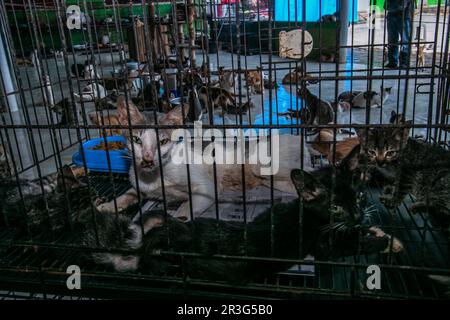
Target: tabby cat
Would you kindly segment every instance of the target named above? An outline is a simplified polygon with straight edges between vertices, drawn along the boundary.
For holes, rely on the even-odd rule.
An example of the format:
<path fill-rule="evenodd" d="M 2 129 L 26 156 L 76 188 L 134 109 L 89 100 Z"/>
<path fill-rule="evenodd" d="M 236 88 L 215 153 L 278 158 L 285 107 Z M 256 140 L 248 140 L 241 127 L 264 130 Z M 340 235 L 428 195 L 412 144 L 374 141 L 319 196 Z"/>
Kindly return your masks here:
<path fill-rule="evenodd" d="M 450 151 L 443 149 L 441 146 L 414 139 L 408 139 L 406 146 L 402 149 L 395 160 L 390 166 L 394 173 L 395 181 L 384 188 L 381 198 L 382 202 L 388 207 L 396 207 L 401 204 L 407 194 L 412 194 L 415 198 L 414 204 L 411 206 L 411 210 L 416 213 L 420 212 L 429 214 L 432 225 L 437 227 L 441 227 L 448 231 L 450 226 Z"/>
<path fill-rule="evenodd" d="M 383 183 L 384 189 L 380 199 L 387 207 L 394 208 L 401 204 L 407 194 L 411 194 L 416 198 L 411 208 L 412 212 L 420 212 L 427 213 L 430 217 L 431 223 L 437 227 L 441 227 L 447 230 L 450 226 L 450 152 L 435 144 L 425 142 L 417 139 L 409 138 L 409 128 L 405 127 L 397 128 L 383 128 L 369 129 L 366 133 L 363 129 L 358 132 L 361 144 L 359 147 L 361 152 L 359 162 L 360 167 L 365 168 L 364 179 L 369 180 L 376 178 Z M 406 125 L 411 124 L 402 117 L 392 114 L 391 121 Z"/>

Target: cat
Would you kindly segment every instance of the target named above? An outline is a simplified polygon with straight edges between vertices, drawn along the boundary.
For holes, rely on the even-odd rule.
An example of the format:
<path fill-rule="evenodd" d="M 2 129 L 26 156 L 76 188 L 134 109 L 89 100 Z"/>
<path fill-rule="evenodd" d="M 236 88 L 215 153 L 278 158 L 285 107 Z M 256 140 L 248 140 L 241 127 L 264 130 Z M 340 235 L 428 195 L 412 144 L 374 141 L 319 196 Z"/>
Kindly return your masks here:
<path fill-rule="evenodd" d="M 298 119 L 302 121 L 302 122 L 306 122 L 308 118 L 309 114 L 309 113 L 307 110 L 307 108 L 302 108 L 298 110 L 288 108 L 286 112 L 280 112 L 276 114 L 279 116 L 283 116 Z"/>
<path fill-rule="evenodd" d="M 227 106 L 226 111 L 229 114 L 235 114 L 239 115 L 242 114 L 247 114 L 248 110 L 254 107 L 254 105 L 250 98 L 247 102 L 238 107 L 232 106 L 231 105 Z"/>
<path fill-rule="evenodd" d="M 321 99 L 315 95 L 314 96 L 308 88 L 304 87 L 297 90 L 297 96 L 305 101 L 308 113 L 306 117 L 307 119 L 305 124 L 313 125 L 322 125 L 332 123 L 334 122 L 335 113 L 333 108 L 330 102 Z"/>
<path fill-rule="evenodd" d="M 312 148 L 316 151 L 322 156 L 326 157 L 331 164 L 333 161 L 333 154 L 335 151 L 335 156 L 334 160 L 338 163 L 348 156 L 350 153 L 360 142 L 358 137 L 352 137 L 342 140 L 336 142 L 335 147 L 333 143 L 334 137 L 333 129 L 321 129 L 316 136 L 312 138 Z"/>
<path fill-rule="evenodd" d="M 320 17 L 319 22 L 325 22 L 323 23 L 330 22 L 336 22 L 337 20 L 337 13 L 333 13 L 335 14 L 328 14 L 321 16 L 321 19 Z"/>
<path fill-rule="evenodd" d="M 417 53 L 417 67 L 423 69 L 425 66 L 425 53 L 426 45 L 423 45 L 419 46 L 418 44 Z"/>
<path fill-rule="evenodd" d="M 234 106 L 236 103 L 234 96 L 226 90 L 218 87 L 214 87 L 202 86 L 198 91 L 198 97 L 201 103 L 203 110 L 206 110 L 206 112 L 214 112 L 216 108 L 220 108 L 222 110 L 222 114 L 224 114 L 229 106 Z M 211 100 L 211 105 L 209 102 L 209 95 Z"/>
<path fill-rule="evenodd" d="M 219 80 L 217 84 L 218 86 L 219 87 L 231 93 L 233 92 L 236 83 L 238 79 L 238 74 L 232 71 L 226 71 L 225 72 L 224 67 L 219 67 L 218 72 Z"/>
<path fill-rule="evenodd" d="M 362 129 L 357 129 L 357 133 L 360 143 L 357 147 L 360 151 L 360 157 L 358 166 L 361 168 L 361 179 L 369 182 L 374 179 L 381 179 L 378 182 L 393 179 L 392 170 L 388 170 L 388 166 L 395 161 L 402 150 L 407 145 L 409 134 L 409 129 L 407 126 L 411 124 L 411 121 L 406 121 L 404 115 L 397 115 L 394 111 L 391 113 L 390 124 L 400 125 L 397 127 L 372 128 Z"/>
<path fill-rule="evenodd" d="M 389 165 L 390 169 L 394 172 L 394 177 L 393 182 L 385 185 L 380 199 L 387 207 L 392 208 L 399 206 L 408 194 L 412 194 L 416 198 L 410 209 L 414 213 L 422 212 L 429 215 L 430 221 L 435 227 L 440 228 L 447 232 L 450 232 L 450 209 L 449 205 L 450 201 L 450 151 L 443 149 L 441 146 L 410 138 L 401 151 Z"/>
<path fill-rule="evenodd" d="M 128 176 L 133 188 L 117 199 L 117 205 L 120 210 L 137 201 L 137 183 L 144 198 L 152 198 L 161 199 L 162 193 L 160 170 L 163 168 L 166 197 L 169 202 L 182 201 L 183 203 L 174 214 L 174 216 L 189 219 L 190 208 L 187 184 L 186 166 L 173 161 L 172 155 L 179 154 L 184 148 L 185 144 L 170 140 L 174 129 L 160 129 L 158 135 L 155 129 L 138 130 L 134 129 L 133 136 L 127 136 L 129 149 L 134 151 L 134 155 L 137 172 L 132 165 Z M 211 165 L 203 164 L 195 164 L 190 166 L 192 207 L 194 216 L 199 216 L 213 204 L 215 200 L 210 190 L 214 190 L 214 179 Z M 289 177 L 290 169 L 295 168 L 300 162 L 300 145 L 298 136 L 280 135 L 279 140 L 280 151 L 279 153 L 280 161 L 283 165 L 273 177 L 274 189 L 292 194 L 296 193 Z M 221 194 L 222 190 L 241 190 L 242 168 L 241 164 L 219 164 L 217 168 L 218 193 Z M 131 103 L 126 103 L 124 97 L 119 97 L 118 107 L 119 113 L 119 120 L 122 125 L 128 125 L 128 109 L 132 125 L 146 124 L 143 114 Z M 246 168 L 245 176 L 248 189 L 259 185 L 270 186 L 270 176 L 261 176 L 261 164 L 248 164 Z M 183 125 L 183 120 L 181 107 L 177 107 L 166 114 L 158 122 L 163 125 Z M 115 212 L 114 201 L 99 205 L 100 212 Z M 160 156 L 158 156 L 158 140 L 160 147 Z M 303 157 L 308 158 L 306 150 Z M 188 148 L 193 148 L 189 142 Z M 234 152 L 234 150 L 228 150 L 225 152 Z M 186 109 L 184 114 L 189 113 Z"/>
<path fill-rule="evenodd" d="M 411 208 L 412 212 L 421 212 L 430 214 L 432 224 L 448 231 L 450 224 L 450 212 L 448 208 L 450 201 L 450 171 L 450 152 L 439 146 L 409 137 L 409 127 L 412 121 L 406 121 L 404 116 L 392 112 L 390 122 L 396 124 L 403 125 L 403 127 L 393 128 L 376 128 L 366 130 L 362 129 L 357 132 L 361 142 L 360 166 L 365 168 L 363 172 L 365 181 L 374 178 L 378 178 L 378 184 L 384 186 L 380 199 L 388 208 L 394 208 L 401 204 L 407 194 L 412 194 L 416 199 Z"/>
<path fill-rule="evenodd" d="M 41 178 L 31 179 L 16 179 L 10 176 L 4 179 L 3 180 L 0 189 L 0 195 L 3 200 L 1 206 L 3 209 L 12 203 L 16 203 L 27 197 L 30 197 L 48 195 L 56 191 L 59 192 L 64 192 L 73 189 L 77 189 L 85 184 L 79 179 L 86 174 L 85 173 L 84 168 L 78 168 L 65 165 L 57 172 L 46 175 Z"/>
<path fill-rule="evenodd" d="M 105 110 L 115 109 L 116 107 L 117 100 L 118 96 L 118 94 L 116 90 L 113 90 L 113 92 L 105 97 L 101 99 L 96 100 L 95 103 L 96 110 L 100 111 Z"/>
<path fill-rule="evenodd" d="M 333 108 L 334 111 L 340 113 L 345 112 L 350 110 L 351 106 L 352 105 L 348 102 L 346 101 L 332 101 L 331 104 Z"/>
<path fill-rule="evenodd" d="M 256 68 L 258 69 L 249 71 L 245 71 L 245 77 L 248 90 L 250 95 L 255 94 L 263 94 L 264 92 L 264 81 L 262 69 L 259 67 Z"/>
<path fill-rule="evenodd" d="M 308 85 L 312 84 L 316 84 L 320 81 L 315 77 L 311 76 L 303 72 L 303 67 L 301 66 L 297 66 L 293 71 L 288 73 L 284 76 L 282 80 L 282 84 L 286 85 L 291 84 L 301 84 L 301 81 L 303 81 Z"/>
<path fill-rule="evenodd" d="M 141 246 L 133 256 L 125 256 L 106 254 L 98 261 L 112 266 L 115 271 L 138 271 L 154 274 L 168 271 L 169 266 L 176 265 L 177 258 L 166 257 L 155 260 L 154 253 L 159 251 L 186 252 L 210 256 L 221 255 L 260 257 L 270 257 L 284 259 L 297 259 L 312 253 L 318 260 L 334 259 L 355 254 L 388 253 L 392 245 L 392 253 L 398 253 L 404 249 L 400 240 L 384 233 L 381 229 L 370 224 L 364 216 L 368 209 L 358 204 L 358 194 L 352 183 L 352 177 L 345 164 L 336 169 L 337 181 L 332 204 L 331 185 L 331 166 L 312 173 L 296 169 L 291 172 L 291 179 L 303 204 L 303 233 L 299 228 L 299 217 L 300 199 L 287 203 L 280 203 L 264 211 L 250 222 L 233 222 L 207 218 L 201 218 L 185 223 L 157 212 L 146 214 L 144 224 L 144 235 Z M 198 278 L 212 280 L 224 280 L 232 283 L 259 280 L 290 267 L 291 263 L 273 263 L 265 262 L 186 259 L 186 270 L 190 278 Z M 304 253 L 299 257 L 299 242 L 292 239 L 302 239 Z"/>
<path fill-rule="evenodd" d="M 52 106 L 50 110 L 60 115 L 62 115 L 58 124 L 61 125 L 72 125 L 77 124 L 77 117 L 78 116 L 74 115 L 72 102 L 69 98 L 65 98 L 60 101 Z"/>
<path fill-rule="evenodd" d="M 92 83 L 90 84 L 89 84 L 83 88 L 81 94 L 73 93 L 75 100 L 79 102 L 94 102 L 101 99 L 105 98 L 107 96 L 107 92 L 105 88 L 101 85 L 97 83 Z"/>
<path fill-rule="evenodd" d="M 339 94 L 338 99 L 339 102 L 346 102 L 350 104 L 352 108 L 366 108 L 368 103 L 370 108 L 381 107 L 388 99 L 391 93 L 392 87 L 384 88 L 381 85 L 380 89 L 380 93 L 373 91 L 365 91 L 367 92 L 359 91 L 346 91 Z"/>
<path fill-rule="evenodd" d="M 321 62 L 332 63 L 336 63 L 337 59 L 337 57 L 336 53 L 327 50 L 323 50 L 320 55 L 319 61 Z"/>
<path fill-rule="evenodd" d="M 89 80 L 97 80 L 101 79 L 100 75 L 96 72 L 95 67 L 95 61 L 96 60 L 92 59 L 91 60 L 87 60 L 84 64 L 72 64 L 71 69 L 73 76 L 77 77 L 77 75 L 80 79 Z"/>

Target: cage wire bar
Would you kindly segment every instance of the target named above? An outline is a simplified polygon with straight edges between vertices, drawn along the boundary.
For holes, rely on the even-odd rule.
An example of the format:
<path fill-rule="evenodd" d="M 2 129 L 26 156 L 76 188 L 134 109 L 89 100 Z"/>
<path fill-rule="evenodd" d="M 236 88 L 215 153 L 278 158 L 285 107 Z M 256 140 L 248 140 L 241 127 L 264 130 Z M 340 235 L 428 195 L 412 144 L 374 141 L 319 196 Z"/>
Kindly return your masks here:
<path fill-rule="evenodd" d="M 436 1 L 435 7 L 422 0 L 415 1 L 414 12 L 403 11 L 397 18 L 400 24 L 411 18 L 409 34 L 400 39 L 399 45 L 410 49 L 407 68 L 387 69 L 388 13 L 376 0 L 315 1 L 317 13 L 303 0 L 228 1 L 212 0 L 158 1 L 82 0 L 5 0 L 0 4 L 1 86 L 0 161 L 2 178 L 0 190 L 0 298 L 75 299 L 126 297 L 307 298 L 341 299 L 354 298 L 413 298 L 446 299 L 449 289 L 436 280 L 449 278 L 449 229 L 435 224 L 427 206 L 419 212 L 412 209 L 418 198 L 409 193 L 397 207 L 387 207 L 382 203 L 383 182 L 367 183 L 370 132 L 409 129 L 409 138 L 427 145 L 438 145 L 443 154 L 449 153 L 450 82 L 449 1 Z M 198 125 L 204 130 L 216 130 L 202 141 L 204 145 L 223 140 L 233 130 L 233 149 L 241 142 L 246 146 L 268 137 L 268 156 L 284 157 L 283 152 L 274 153 L 275 138 L 292 139 L 279 148 L 296 148 L 296 164 L 280 161 L 280 169 L 301 169 L 301 179 L 316 175 L 313 184 L 325 175 L 327 187 L 320 185 L 309 195 L 306 180 L 296 185 L 298 194 L 283 191 L 276 175 L 257 177 L 248 163 L 237 163 L 232 175 L 225 173 L 214 152 L 212 164 L 182 164 L 168 168 L 168 148 L 184 145 L 187 151 L 197 140 Z M 354 141 L 351 153 L 359 147 L 358 168 L 363 181 L 354 198 L 342 196 L 343 162 L 338 148 L 343 141 Z M 280 248 L 279 211 L 294 203 L 294 235 Z M 362 216 L 358 223 L 348 217 L 344 225 L 357 235 L 349 242 L 338 243 L 342 204 L 356 200 L 348 206 Z M 330 192 L 317 211 L 328 220 L 312 227 L 310 197 L 323 187 Z M 74 265 L 81 268 L 82 290 L 69 290 L 66 284 L 68 267 Z M 251 267 L 263 274 L 263 278 L 231 279 L 225 270 L 241 267 L 243 275 Z M 367 287 L 368 267 L 375 265 L 381 269 L 381 288 L 373 290 Z M 364 98 L 358 107 L 342 98 L 344 90 Z M 186 130 L 191 136 L 171 142 L 167 136 L 176 129 Z M 326 236 L 313 244 L 306 235 L 315 228 Z M 202 166 L 208 166 L 207 194 L 198 194 L 204 179 Z M 375 246 L 383 240 L 388 242 L 387 250 L 369 251 L 366 240 Z M 255 225 L 263 223 L 264 237 L 255 242 Z M 96 161 L 103 161 L 101 171 L 92 164 L 92 152 L 97 150 Z M 288 11 L 286 21 L 280 21 L 276 11 L 282 8 Z M 189 244 L 180 245 L 183 232 L 190 236 Z M 172 180 L 186 176 L 183 189 Z M 208 246 L 207 250 L 191 250 L 198 243 Z M 126 169 L 117 171 L 117 160 L 126 164 Z M 412 122 L 396 120 L 394 111 Z M 283 248 L 293 246 L 295 253 L 283 253 Z M 85 147 L 94 139 L 99 149 Z M 206 196 L 209 207 L 198 210 Z M 371 98 L 382 96 L 375 109 Z M 148 179 L 160 187 L 150 190 Z M 261 134 L 257 139 L 249 134 L 250 130 Z M 239 136 L 237 129 L 245 130 L 247 136 Z M 378 230 L 371 239 L 367 230 Z M 172 218 L 182 211 L 184 219 Z M 108 204 L 111 212 L 100 212 Z M 398 175 L 392 185 L 399 187 Z M 400 252 L 394 239 L 402 243 Z M 317 254 L 311 258 L 311 245 Z M 444 195 L 443 206 L 450 206 Z M 122 148 L 120 160 L 114 158 Z"/>

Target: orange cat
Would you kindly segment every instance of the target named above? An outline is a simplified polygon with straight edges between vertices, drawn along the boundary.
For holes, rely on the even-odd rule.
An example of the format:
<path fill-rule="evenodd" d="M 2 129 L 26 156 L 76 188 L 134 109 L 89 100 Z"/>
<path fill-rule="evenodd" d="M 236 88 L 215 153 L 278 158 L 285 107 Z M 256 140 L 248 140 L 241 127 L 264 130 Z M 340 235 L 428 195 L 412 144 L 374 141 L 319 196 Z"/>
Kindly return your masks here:
<path fill-rule="evenodd" d="M 333 129 L 322 129 L 317 136 L 312 144 L 312 148 L 327 158 L 331 163 L 333 159 Z M 337 141 L 335 146 L 336 150 L 335 155 L 335 161 L 339 162 L 347 156 L 353 149 L 353 148 L 359 144 L 359 137 L 353 137 L 341 141 Z"/>
<path fill-rule="evenodd" d="M 264 82 L 262 70 L 258 66 L 256 71 L 246 71 L 245 73 L 247 85 L 248 89 L 249 87 L 250 94 L 260 94 L 264 92 Z"/>

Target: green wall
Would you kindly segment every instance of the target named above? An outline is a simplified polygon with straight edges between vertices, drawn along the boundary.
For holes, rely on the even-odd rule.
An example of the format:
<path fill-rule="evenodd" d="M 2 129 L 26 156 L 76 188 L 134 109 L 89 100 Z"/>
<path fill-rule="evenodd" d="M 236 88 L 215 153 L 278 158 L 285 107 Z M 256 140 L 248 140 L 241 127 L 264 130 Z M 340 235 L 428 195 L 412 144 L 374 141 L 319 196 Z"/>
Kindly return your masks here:
<path fill-rule="evenodd" d="M 384 6 L 385 0 L 376 0 L 377 7 L 381 9 L 379 10 L 383 10 Z M 439 0 L 428 0 L 427 5 L 429 6 L 427 7 L 433 6 L 437 6 Z M 416 0 L 416 2 L 419 6 L 421 2 L 421 0 Z M 441 0 L 441 4 L 445 4 L 445 0 Z M 375 3 L 375 1 L 374 0 L 370 0 L 373 1 L 370 3 Z"/>
<path fill-rule="evenodd" d="M 12 34 L 15 47 L 17 52 L 21 54 L 20 42 L 25 54 L 32 50 L 32 48 L 36 46 L 35 42 L 35 38 L 28 22 L 30 13 L 17 8 L 13 11 L 9 9 L 7 14 Z M 40 27 L 42 35 L 42 40 L 46 48 L 61 48 L 61 44 L 56 15 L 56 10 L 37 10 L 35 16 Z M 105 9 L 103 0 L 91 0 L 87 1 L 89 15 L 97 22 L 102 22 L 107 16 L 114 16 L 114 9 Z M 74 30 L 70 31 L 70 38 L 69 35 L 69 30 L 65 27 L 66 37 L 66 41 L 72 40 L 72 45 L 84 43 L 88 36 L 86 31 Z M 119 9 L 117 14 L 123 19 L 132 15 L 142 15 L 142 5 L 138 4 L 131 7 L 127 6 Z M 170 2 L 155 4 L 155 13 L 163 16 L 171 13 L 171 6 Z M 111 33 L 111 42 L 116 42 L 120 41 L 120 32 L 109 27 L 109 32 Z M 66 5 L 80 5 L 82 12 L 84 8 L 83 1 L 77 0 L 66 0 Z M 96 30 L 99 37 L 106 33 L 108 29 L 102 27 Z M 126 30 L 124 27 L 123 38 L 127 40 Z M 149 6 L 145 6 L 146 11 Z"/>

